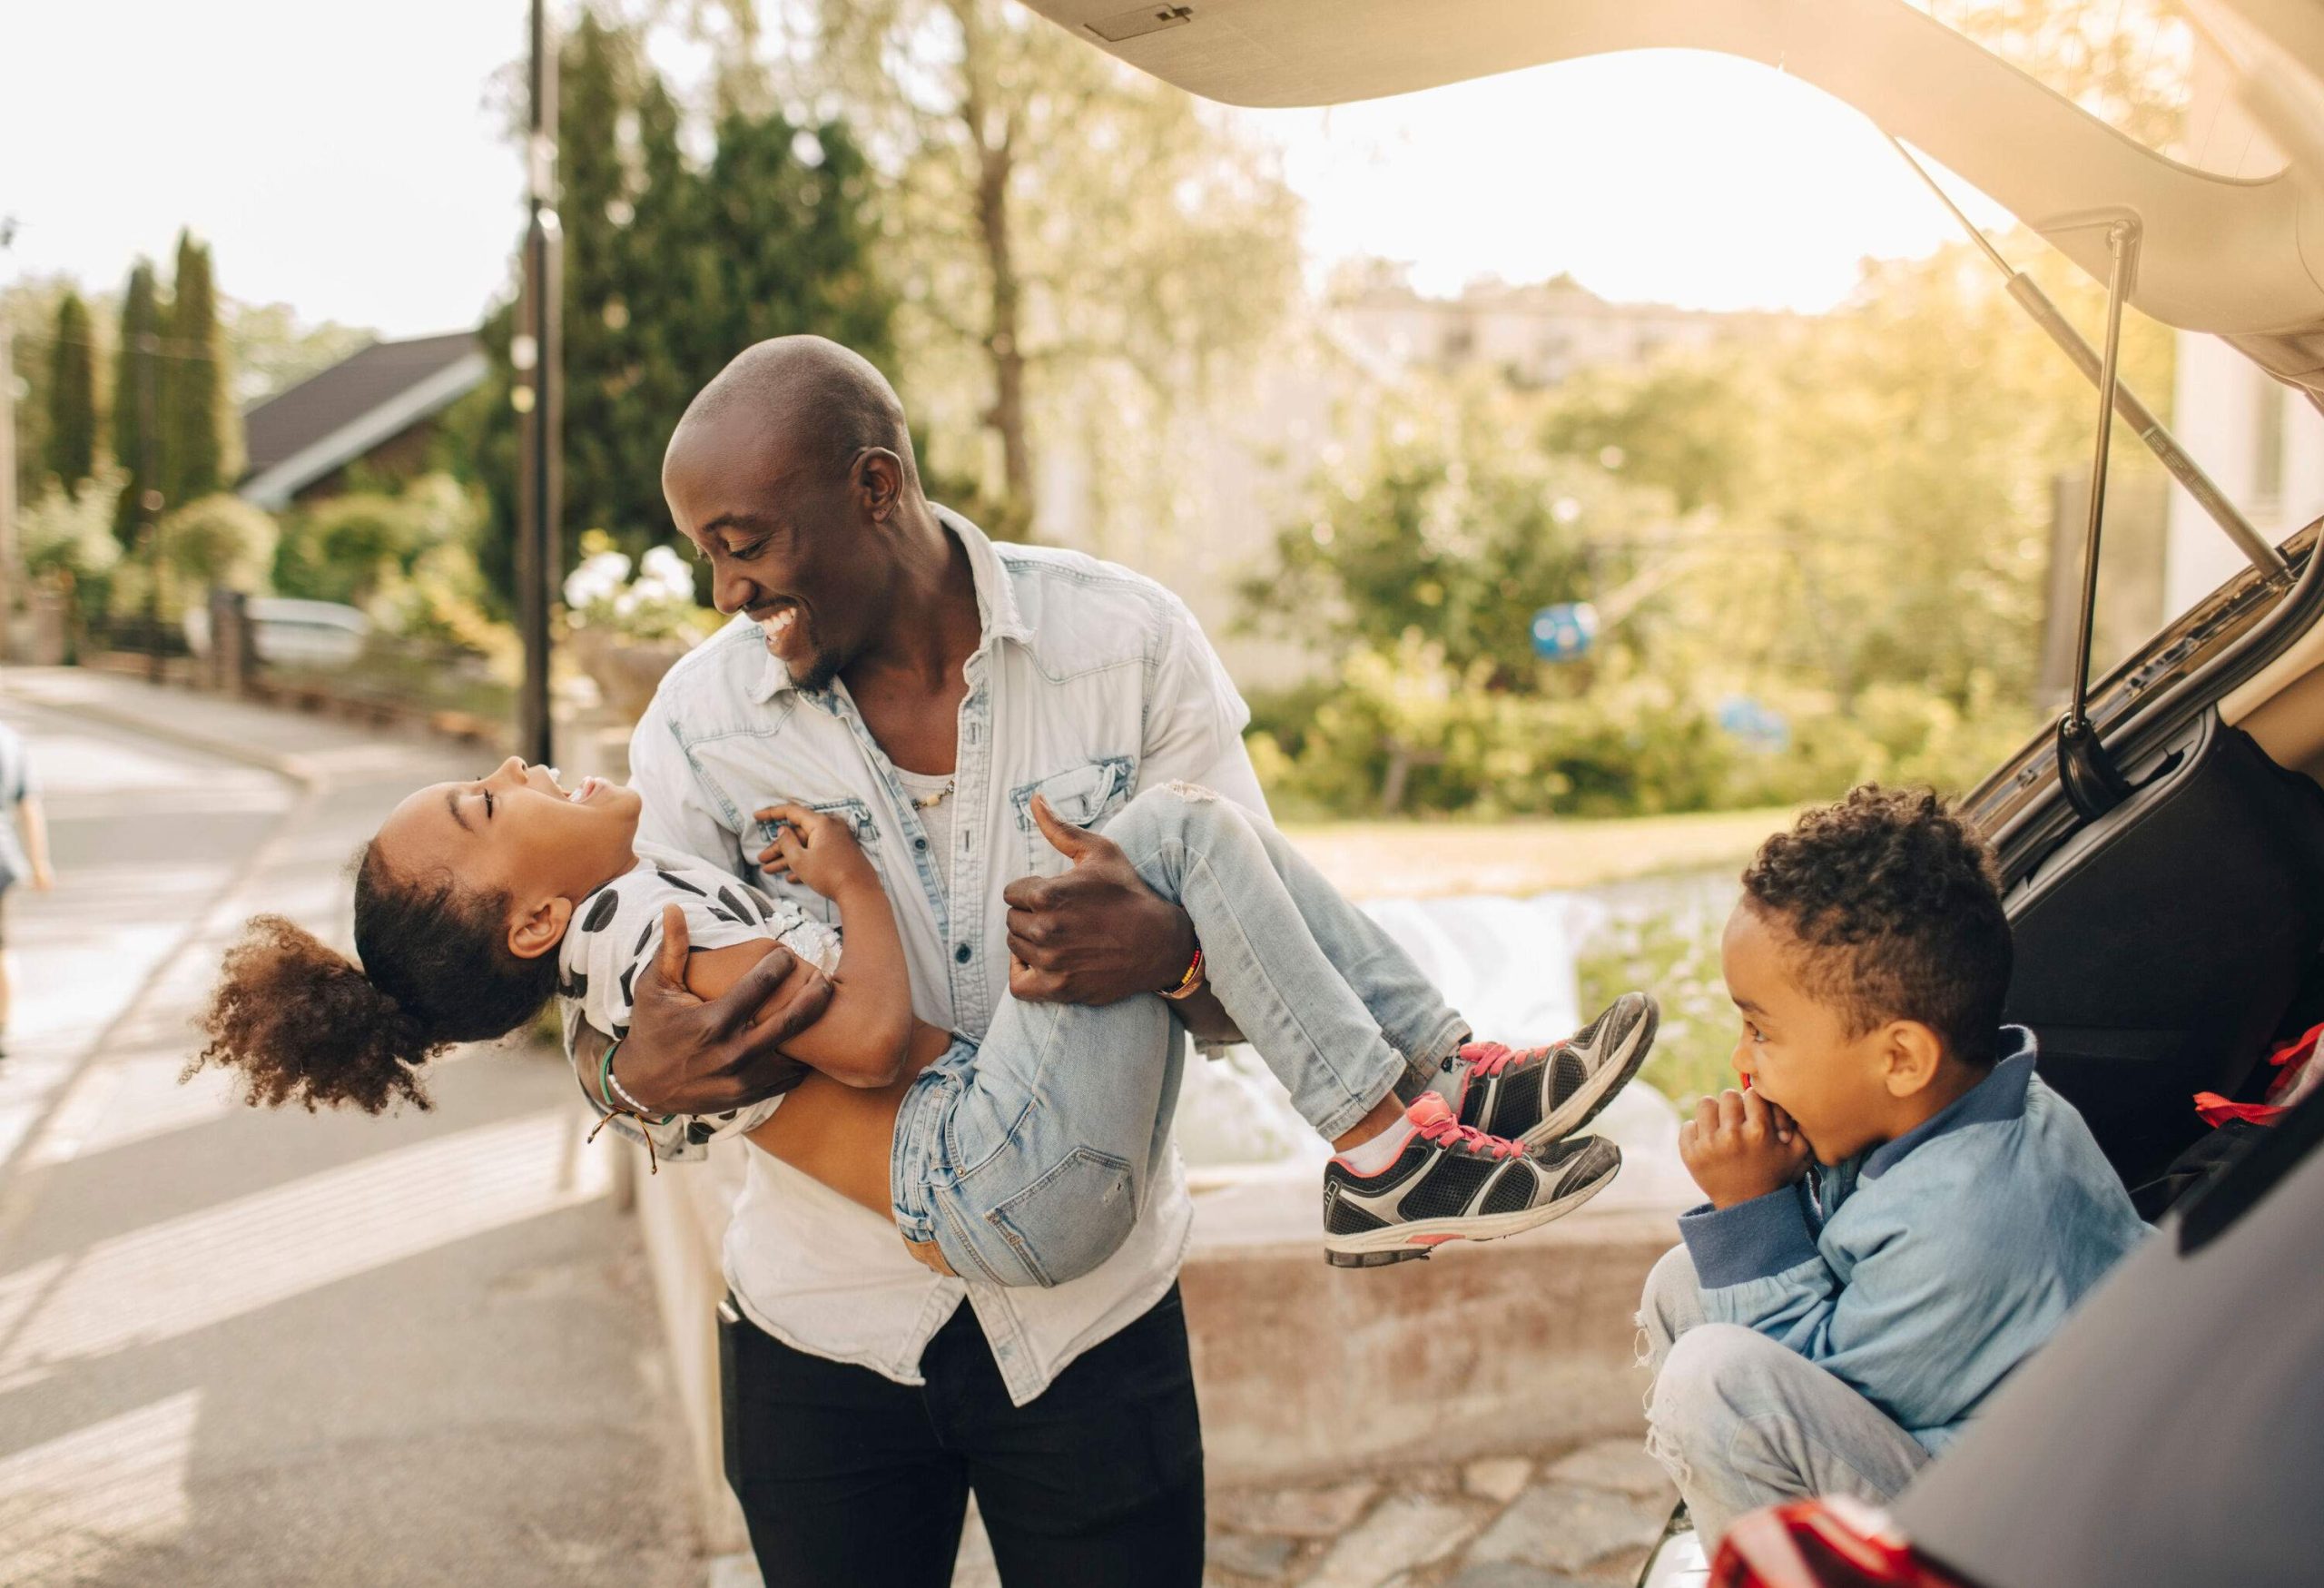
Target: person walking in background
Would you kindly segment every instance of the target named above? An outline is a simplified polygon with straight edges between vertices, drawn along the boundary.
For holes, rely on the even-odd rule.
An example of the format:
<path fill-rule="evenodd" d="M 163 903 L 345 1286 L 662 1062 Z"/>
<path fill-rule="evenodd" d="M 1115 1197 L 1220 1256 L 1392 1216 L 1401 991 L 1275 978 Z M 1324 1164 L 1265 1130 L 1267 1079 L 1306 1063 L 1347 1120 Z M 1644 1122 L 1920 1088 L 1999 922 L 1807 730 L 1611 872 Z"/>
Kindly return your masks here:
<path fill-rule="evenodd" d="M 29 876 L 34 889 L 47 893 L 54 885 L 44 814 L 32 776 L 28 749 L 18 732 L 0 722 L 0 800 L 5 800 L 12 819 L 0 823 L 0 1059 L 5 1059 L 13 990 L 5 943 L 5 902 L 8 891 L 17 880 Z"/>

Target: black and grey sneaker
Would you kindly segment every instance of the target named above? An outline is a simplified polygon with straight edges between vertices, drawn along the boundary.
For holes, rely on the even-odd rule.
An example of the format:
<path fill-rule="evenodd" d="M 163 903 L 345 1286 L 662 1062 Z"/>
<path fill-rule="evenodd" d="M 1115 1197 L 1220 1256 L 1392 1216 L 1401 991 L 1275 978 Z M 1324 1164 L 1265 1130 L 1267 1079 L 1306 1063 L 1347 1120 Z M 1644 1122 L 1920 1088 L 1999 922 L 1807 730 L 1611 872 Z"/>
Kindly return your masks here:
<path fill-rule="evenodd" d="M 1327 1261 L 1335 1267 L 1367 1267 L 1429 1257 L 1437 1246 L 1454 1239 L 1492 1240 L 1535 1228 L 1578 1208 L 1613 1179 L 1621 1163 L 1618 1148 L 1594 1138 L 1575 1139 L 1536 1151 L 1459 1124 L 1443 1099 L 1429 1091 L 1406 1108 L 1415 1132 L 1393 1163 L 1373 1176 L 1359 1176 L 1337 1157 L 1324 1168 L 1324 1218 Z"/>
<path fill-rule="evenodd" d="M 1561 1139 L 1588 1123 L 1639 1070 L 1650 1051 L 1659 1025 L 1659 1008 L 1650 995 L 1627 991 L 1574 1035 L 1543 1048 L 1513 1050 L 1493 1042 L 1471 1042 L 1443 1061 L 1432 1090 L 1444 1098 L 1462 1124 L 1534 1147 Z"/>

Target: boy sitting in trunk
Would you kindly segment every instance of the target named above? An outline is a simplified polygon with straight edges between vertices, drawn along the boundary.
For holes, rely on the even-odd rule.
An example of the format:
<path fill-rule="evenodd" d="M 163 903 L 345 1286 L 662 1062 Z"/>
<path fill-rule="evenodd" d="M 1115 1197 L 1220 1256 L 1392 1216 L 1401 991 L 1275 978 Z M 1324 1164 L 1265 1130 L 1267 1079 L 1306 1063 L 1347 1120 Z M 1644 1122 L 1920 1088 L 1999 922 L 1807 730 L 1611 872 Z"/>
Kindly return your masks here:
<path fill-rule="evenodd" d="M 1865 787 L 1768 841 L 1748 870 L 1721 946 L 1725 981 L 1745 1023 L 1733 1060 L 1746 1090 L 1704 1100 L 1680 1133 L 1680 1154 L 1709 1202 L 1680 1218 L 1683 1242 L 1649 1277 L 1640 1319 L 1657 1378 L 1649 1404 L 1649 1447 L 1669 1470 L 1707 1542 L 1748 1509 L 1817 1494 L 1846 1493 L 1880 1503 L 1895 1495 L 2145 1230 L 2078 1111 L 2035 1076 L 2033 1033 L 1999 1024 L 2013 955 L 1992 857 L 1980 840 L 1933 794 Z"/>

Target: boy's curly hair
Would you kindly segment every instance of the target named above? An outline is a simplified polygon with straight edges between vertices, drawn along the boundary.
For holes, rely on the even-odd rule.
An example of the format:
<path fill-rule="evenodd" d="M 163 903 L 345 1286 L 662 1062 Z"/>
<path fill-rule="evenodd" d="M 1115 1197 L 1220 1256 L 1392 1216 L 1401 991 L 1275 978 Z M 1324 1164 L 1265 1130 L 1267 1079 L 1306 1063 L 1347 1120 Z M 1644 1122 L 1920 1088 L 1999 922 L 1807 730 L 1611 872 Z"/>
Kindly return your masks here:
<path fill-rule="evenodd" d="M 398 1101 L 429 1107 L 419 1068 L 448 1045 L 497 1038 L 527 1022 L 551 996 L 558 966 L 555 952 L 528 961 L 513 954 L 506 942 L 507 896 L 461 886 L 449 873 L 401 876 L 386 866 L 375 839 L 359 858 L 354 892 L 354 934 L 359 966 L 281 915 L 256 916 L 225 958 L 221 981 L 199 1022 L 207 1044 L 185 1067 L 184 1079 L 210 1064 L 240 1071 L 247 1102 L 261 1106 L 349 1104 L 374 1115 Z"/>
<path fill-rule="evenodd" d="M 1953 1054 L 1974 1064 L 1992 1061 L 2013 963 L 2011 937 L 1992 853 L 1982 839 L 1933 792 L 1866 784 L 1837 804 L 1806 813 L 1790 831 L 1768 839 L 1742 876 L 1745 901 L 1762 919 L 1780 924 L 1796 942 L 1791 965 L 1807 992 L 1843 1010 L 1854 1036 L 1894 1018 L 1920 1021 L 1936 1032 Z"/>

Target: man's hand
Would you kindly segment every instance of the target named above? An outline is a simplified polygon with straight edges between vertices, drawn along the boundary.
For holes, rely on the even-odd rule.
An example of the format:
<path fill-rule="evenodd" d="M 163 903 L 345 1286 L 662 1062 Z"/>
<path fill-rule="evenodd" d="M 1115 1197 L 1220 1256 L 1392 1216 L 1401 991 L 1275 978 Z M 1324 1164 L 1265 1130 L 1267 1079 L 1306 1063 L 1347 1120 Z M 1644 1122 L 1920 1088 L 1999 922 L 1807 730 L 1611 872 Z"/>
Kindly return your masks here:
<path fill-rule="evenodd" d="M 1146 884 L 1118 845 L 1097 833 L 1065 824 L 1038 794 L 1031 806 L 1035 820 L 1052 846 L 1074 863 L 1058 878 L 1021 878 L 1005 888 L 1010 994 L 1024 1001 L 1101 1005 L 1176 986 L 1191 962 L 1196 941 L 1187 912 L 1158 896 Z"/>
<path fill-rule="evenodd" d="M 1729 1089 L 1715 1099 L 1701 1099 L 1694 1119 L 1681 1126 L 1679 1149 L 1685 1166 L 1716 1208 L 1723 1209 L 1772 1192 L 1800 1179 L 1809 1157 L 1808 1144 L 1791 1119 L 1756 1090 L 1741 1092 Z"/>
<path fill-rule="evenodd" d="M 798 1085 L 807 1070 L 781 1052 L 783 1046 L 822 1016 L 832 990 L 822 973 L 777 944 L 732 987 L 716 1000 L 702 1001 L 684 987 L 690 940 L 682 909 L 671 903 L 663 913 L 664 937 L 655 960 L 635 986 L 632 1024 L 615 1062 L 615 1073 L 629 1094 L 657 1113 L 718 1114 L 777 1096 Z M 584 1067 L 594 1090 L 594 1063 Z"/>

